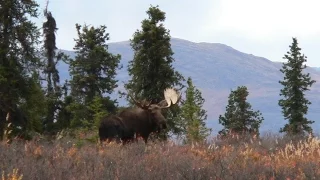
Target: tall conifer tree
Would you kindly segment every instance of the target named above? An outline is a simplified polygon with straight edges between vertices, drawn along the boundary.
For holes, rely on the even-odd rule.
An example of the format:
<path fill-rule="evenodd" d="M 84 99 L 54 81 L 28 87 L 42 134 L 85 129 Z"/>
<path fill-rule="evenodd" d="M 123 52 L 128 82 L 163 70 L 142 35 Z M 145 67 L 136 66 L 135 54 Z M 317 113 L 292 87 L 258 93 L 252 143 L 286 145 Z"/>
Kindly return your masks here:
<path fill-rule="evenodd" d="M 178 89 L 182 88 L 182 81 L 184 80 L 181 74 L 176 71 L 172 66 L 174 60 L 170 42 L 171 37 L 168 30 L 164 27 L 163 23 L 166 19 L 165 12 L 161 11 L 158 6 L 151 6 L 146 12 L 149 18 L 142 21 L 142 29 L 135 32 L 131 41 L 131 45 L 134 52 L 134 59 L 128 63 L 128 71 L 131 78 L 125 86 L 128 92 L 138 99 L 146 99 L 154 103 L 160 102 L 164 98 L 163 95 L 164 89 L 171 87 L 175 87 Z M 179 108 L 178 106 L 174 106 L 164 113 L 169 123 L 168 129 L 176 133 L 182 130 L 177 127 L 179 123 L 177 118 L 175 118 Z"/>
<path fill-rule="evenodd" d="M 44 15 L 46 20 L 43 24 L 44 47 L 43 45 L 44 52 L 44 57 L 46 58 L 44 63 L 45 65 L 44 73 L 46 76 L 46 81 L 47 85 L 46 92 L 46 100 L 47 104 L 46 117 L 43 123 L 44 127 L 44 130 L 49 132 L 53 130 L 53 124 L 56 119 L 57 110 L 59 109 L 60 99 L 62 95 L 60 84 L 60 79 L 58 70 L 56 66 L 60 59 L 66 58 L 64 54 L 60 52 L 57 53 L 56 38 L 55 34 L 58 29 L 56 23 L 55 19 L 50 11 L 48 11 L 48 5 L 49 1 L 47 1 L 47 5 L 44 11 Z"/>
<path fill-rule="evenodd" d="M 301 49 L 298 45 L 297 39 L 292 37 L 293 43 L 289 46 L 290 50 L 284 55 L 283 59 L 287 59 L 287 62 L 283 64 L 281 71 L 284 75 L 284 80 L 279 82 L 283 87 L 280 92 L 280 96 L 283 96 L 284 98 L 279 100 L 279 104 L 282 108 L 282 112 L 285 119 L 289 121 L 284 127 L 280 129 L 280 132 L 285 132 L 292 135 L 303 135 L 305 131 L 312 134 L 312 129 L 310 125 L 315 122 L 308 120 L 305 116 L 308 111 L 308 107 L 311 103 L 305 96 L 305 92 L 309 90 L 309 89 L 316 81 L 311 79 L 309 73 L 304 74 L 302 70 L 306 68 L 305 62 L 307 61 L 307 57 L 300 53 Z"/>
<path fill-rule="evenodd" d="M 206 123 L 205 121 L 207 118 L 206 110 L 203 109 L 203 105 L 205 101 L 202 96 L 201 92 L 194 86 L 191 78 L 189 77 L 187 81 L 186 98 L 181 104 L 181 115 L 182 121 L 186 124 L 184 125 L 185 131 L 185 142 L 200 142 L 204 140 L 210 133 L 211 129 L 206 127 Z"/>
<path fill-rule="evenodd" d="M 264 119 L 260 111 L 253 111 L 249 102 L 247 102 L 247 97 L 249 93 L 246 86 L 239 86 L 236 90 L 232 90 L 229 96 L 228 104 L 224 116 L 220 115 L 219 118 L 219 122 L 224 128 L 218 134 L 225 135 L 231 132 L 234 133 L 240 134 L 245 133 L 254 133 L 259 136 L 259 129 L 260 125 Z"/>
<path fill-rule="evenodd" d="M 94 99 L 97 98 L 104 98 L 105 105 L 110 107 L 104 109 L 115 110 L 115 101 L 110 105 L 110 103 L 106 103 L 106 100 L 111 101 L 108 97 L 102 97 L 112 93 L 117 86 L 117 80 L 115 79 L 116 71 L 119 66 L 121 55 L 114 55 L 108 52 L 108 46 L 105 42 L 109 40 L 109 33 L 106 33 L 106 26 L 95 27 L 86 25 L 82 26 L 76 23 L 76 27 L 78 35 L 78 39 L 75 40 L 76 44 L 74 48 L 77 54 L 75 58 L 70 61 L 70 72 L 71 78 L 70 82 L 71 88 L 71 95 L 74 102 L 72 106 L 74 110 L 74 120 L 73 122 L 75 126 L 82 125 L 82 120 L 89 121 L 92 125 L 94 117 L 94 112 L 91 111 L 89 107 L 93 102 L 102 102 Z"/>
<path fill-rule="evenodd" d="M 16 132 L 20 131 L 18 127 L 22 127 L 22 130 L 32 130 L 33 126 L 29 125 L 32 121 L 29 119 L 34 119 L 29 112 L 32 109 L 38 109 L 34 106 L 41 105 L 36 101 L 32 104 L 33 106 L 24 106 L 24 108 L 19 105 L 23 104 L 27 104 L 36 99 L 32 98 L 36 89 L 40 94 L 42 93 L 37 84 L 36 76 L 31 77 L 32 74 L 37 74 L 37 69 L 40 68 L 39 59 L 36 46 L 39 42 L 39 38 L 40 34 L 35 24 L 28 19 L 31 17 L 37 17 L 37 10 L 38 4 L 33 0 L 24 1 L 14 0 L 2 0 L 0 3 L 0 79 L 0 139 L 2 138 L 3 132 L 6 125 L 6 115 L 9 111 L 10 113 L 9 121 L 16 127 Z"/>

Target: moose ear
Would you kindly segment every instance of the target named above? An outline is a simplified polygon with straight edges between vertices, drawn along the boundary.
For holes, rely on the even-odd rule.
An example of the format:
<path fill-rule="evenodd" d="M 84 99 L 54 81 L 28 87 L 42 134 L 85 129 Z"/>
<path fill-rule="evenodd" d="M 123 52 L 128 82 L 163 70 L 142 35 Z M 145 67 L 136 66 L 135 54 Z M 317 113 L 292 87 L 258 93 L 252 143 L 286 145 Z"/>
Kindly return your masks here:
<path fill-rule="evenodd" d="M 143 100 L 138 103 L 136 103 L 137 106 L 143 109 L 148 110 L 150 108 L 151 102 L 150 102 L 145 99 Z"/>

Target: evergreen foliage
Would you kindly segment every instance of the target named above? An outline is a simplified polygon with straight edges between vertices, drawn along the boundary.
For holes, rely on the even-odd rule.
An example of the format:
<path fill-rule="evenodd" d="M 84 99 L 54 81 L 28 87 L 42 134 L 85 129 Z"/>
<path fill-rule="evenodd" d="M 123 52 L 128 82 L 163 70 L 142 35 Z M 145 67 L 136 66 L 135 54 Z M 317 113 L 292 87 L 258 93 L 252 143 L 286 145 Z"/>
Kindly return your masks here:
<path fill-rule="evenodd" d="M 59 107 L 61 103 L 61 98 L 62 94 L 61 90 L 59 72 L 56 67 L 60 60 L 64 60 L 68 57 L 61 52 L 56 53 L 57 49 L 56 44 L 56 38 L 55 34 L 58 29 L 56 25 L 56 22 L 50 11 L 46 8 L 44 11 L 44 16 L 46 17 L 46 21 L 44 22 L 42 27 L 43 29 L 44 42 L 43 49 L 43 56 L 45 57 L 44 68 L 43 72 L 46 76 L 46 81 L 47 87 L 45 91 L 46 99 L 47 105 L 46 103 L 47 108 L 46 112 L 47 114 L 45 119 L 43 123 L 44 131 L 49 132 L 54 132 L 54 130 L 58 130 L 54 126 L 54 121 L 58 119 L 56 116 L 58 112 Z"/>
<path fill-rule="evenodd" d="M 38 109 L 39 107 L 35 108 L 39 103 L 34 102 L 34 91 L 40 92 L 39 88 L 37 87 L 32 74 L 37 74 L 40 68 L 40 61 L 36 47 L 39 43 L 39 39 L 40 34 L 35 24 L 29 19 L 32 18 L 37 18 L 38 14 L 37 13 L 38 4 L 33 0 L 24 1 L 14 0 L 2 0 L 0 3 L 0 80 L 0 139 L 2 139 L 5 128 L 9 122 L 12 123 L 12 127 L 17 130 L 14 135 L 24 134 L 27 131 L 32 131 L 38 129 L 28 123 L 34 122 L 33 113 L 29 113 L 31 108 Z M 25 106 L 21 108 L 24 104 L 32 104 L 34 107 Z M 9 111 L 10 117 L 6 122 L 6 116 Z"/>
<path fill-rule="evenodd" d="M 24 127 L 24 125 L 20 125 L 25 131 L 21 132 L 23 133 L 23 137 L 28 139 L 32 138 L 32 134 L 35 132 L 39 133 L 43 133 L 44 129 L 43 128 L 43 122 L 47 116 L 47 109 L 45 108 L 47 105 L 45 94 L 41 86 L 39 73 L 34 72 L 33 71 L 32 76 L 33 77 L 28 80 L 26 88 L 28 89 L 29 95 L 26 99 L 26 100 L 21 102 L 19 105 L 20 108 L 22 113 L 27 117 L 26 120 L 27 122 Z M 13 133 L 13 134 L 17 134 L 18 133 Z"/>
<path fill-rule="evenodd" d="M 172 64 L 174 61 L 170 41 L 171 38 L 168 30 L 164 27 L 163 23 L 166 18 L 164 12 L 160 10 L 158 6 L 151 6 L 147 11 L 148 19 L 143 19 L 141 27 L 142 29 L 135 32 L 131 40 L 131 46 L 134 51 L 134 58 L 129 62 L 128 69 L 128 73 L 131 78 L 125 86 L 126 89 L 131 95 L 137 99 L 147 99 L 153 103 L 157 103 L 164 99 L 163 95 L 164 89 L 171 87 L 176 87 L 178 90 L 183 88 L 182 82 L 184 79 L 180 73 L 174 70 Z M 179 106 L 174 106 L 169 109 L 170 110 L 163 112 L 168 121 L 168 130 L 177 133 L 182 130 L 179 126 L 179 120 L 177 116 L 179 110 Z M 128 97 L 128 99 L 131 104 L 131 100 Z"/>
<path fill-rule="evenodd" d="M 304 74 L 302 70 L 306 68 L 305 62 L 307 61 L 307 57 L 303 54 L 300 53 L 301 49 L 298 45 L 297 39 L 292 37 L 293 41 L 290 46 L 290 50 L 284 55 L 283 59 L 287 59 L 287 62 L 283 64 L 281 71 L 284 75 L 284 80 L 279 82 L 283 87 L 280 91 L 280 95 L 284 98 L 279 100 L 279 104 L 282 108 L 282 112 L 285 119 L 289 121 L 284 127 L 280 129 L 280 132 L 285 132 L 292 135 L 303 135 L 305 131 L 308 133 L 312 133 L 312 129 L 310 125 L 315 122 L 308 120 L 305 116 L 308 111 L 308 106 L 312 103 L 307 99 L 305 97 L 305 93 L 316 81 L 311 79 L 309 73 Z"/>
<path fill-rule="evenodd" d="M 110 96 L 118 86 L 118 82 L 115 78 L 117 70 L 121 68 L 120 63 L 121 55 L 109 53 L 107 43 L 109 36 L 104 25 L 98 27 L 76 24 L 76 31 L 78 36 L 75 40 L 75 58 L 70 58 L 56 48 L 56 40 L 57 22 L 46 6 L 44 13 L 46 20 L 42 25 L 43 45 L 39 46 L 41 33 L 31 19 L 38 17 L 38 4 L 33 0 L 1 0 L 0 5 L 0 140 L 18 136 L 29 140 L 34 133 L 49 134 L 54 134 L 63 129 L 81 130 L 88 129 L 96 131 L 102 117 L 112 113 L 116 113 L 127 107 L 117 107 L 117 100 L 112 100 Z M 170 42 L 171 40 L 170 31 L 163 26 L 166 19 L 166 13 L 160 10 L 158 6 L 150 6 L 146 12 L 148 17 L 141 22 L 141 29 L 134 32 L 130 43 L 135 55 L 128 65 L 129 80 L 124 86 L 127 92 L 137 99 L 157 103 L 164 99 L 163 91 L 167 88 L 174 88 L 180 91 L 184 88 L 184 78 L 173 66 L 174 60 Z M 306 132 L 312 133 L 311 123 L 315 123 L 304 116 L 308 113 L 308 107 L 311 103 L 305 96 L 305 92 L 309 90 L 316 81 L 311 79 L 309 73 L 304 74 L 303 71 L 306 67 L 307 57 L 302 54 L 296 38 L 292 37 L 293 41 L 288 52 L 284 55 L 283 59 L 287 60 L 280 70 L 284 75 L 283 80 L 278 82 L 284 87 L 280 91 L 280 96 L 284 96 L 277 104 L 281 106 L 284 119 L 289 122 L 279 131 L 294 135 L 302 135 Z M 201 93 L 194 85 L 190 76 L 187 81 L 186 98 L 180 103 L 162 111 L 167 120 L 168 130 L 159 136 L 165 140 L 170 133 L 183 137 L 186 143 L 204 141 L 212 130 L 206 127 L 207 113 L 203 108 L 205 101 Z M 247 102 L 248 90 L 246 86 L 240 86 L 235 90 L 231 90 L 225 114 L 219 116 L 219 123 L 225 127 L 218 133 L 224 135 L 230 133 L 253 133 L 259 135 L 259 127 L 264 119 L 259 111 L 252 110 L 251 105 Z M 71 79 L 60 85 L 60 77 L 57 65 L 61 60 L 68 64 Z M 127 96 L 130 105 L 134 105 L 131 99 Z M 42 87 L 43 80 L 47 84 Z"/>
<path fill-rule="evenodd" d="M 185 129 L 186 134 L 185 137 L 185 141 L 186 143 L 193 142 L 200 142 L 204 141 L 207 136 L 210 135 L 211 129 L 212 128 L 207 128 L 206 125 L 205 121 L 207 118 L 206 110 L 203 109 L 203 105 L 205 101 L 203 98 L 201 93 L 193 84 L 191 77 L 189 77 L 187 81 L 186 97 L 186 98 L 181 104 L 181 115 L 182 121 L 186 124 L 183 126 L 187 129 Z"/>
<path fill-rule="evenodd" d="M 72 97 L 69 95 L 68 90 L 69 92 L 68 86 L 68 82 L 66 79 L 66 81 L 62 87 L 62 102 L 60 102 L 59 110 L 57 114 L 57 121 L 55 127 L 59 130 L 67 129 L 71 127 L 71 121 L 73 118 L 72 112 L 70 108 L 73 102 L 74 102 Z"/>
<path fill-rule="evenodd" d="M 109 35 L 106 31 L 106 26 L 101 26 L 96 28 L 92 26 L 90 27 L 86 25 L 82 26 L 76 23 L 76 27 L 78 35 L 78 39 L 75 39 L 76 43 L 74 48 L 77 54 L 75 59 L 70 59 L 69 64 L 71 78 L 70 82 L 71 92 L 71 96 L 73 100 L 69 107 L 73 114 L 73 118 L 71 122 L 71 126 L 76 127 L 87 124 L 89 126 L 93 125 L 94 113 L 88 108 L 95 98 L 96 97 L 102 97 L 107 94 L 111 94 L 117 86 L 117 80 L 115 80 L 116 71 L 119 66 L 121 56 L 112 54 L 107 51 L 108 47 L 106 43 L 109 39 Z M 113 105 L 117 102 L 113 101 Z"/>
<path fill-rule="evenodd" d="M 260 125 L 264 119 L 259 111 L 253 111 L 249 102 L 247 102 L 247 97 L 249 93 L 246 86 L 239 86 L 236 90 L 232 90 L 229 96 L 228 103 L 224 116 L 220 115 L 219 118 L 219 122 L 224 128 L 218 133 L 221 135 L 226 135 L 229 133 L 235 133 L 239 134 L 248 133 L 254 133 L 259 136 L 259 129 Z"/>

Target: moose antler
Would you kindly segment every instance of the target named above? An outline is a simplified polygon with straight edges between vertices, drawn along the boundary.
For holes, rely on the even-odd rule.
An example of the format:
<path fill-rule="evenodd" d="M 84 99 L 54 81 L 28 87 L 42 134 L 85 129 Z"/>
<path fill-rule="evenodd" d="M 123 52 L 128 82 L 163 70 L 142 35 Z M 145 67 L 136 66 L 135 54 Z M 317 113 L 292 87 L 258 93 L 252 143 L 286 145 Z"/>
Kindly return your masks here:
<path fill-rule="evenodd" d="M 136 100 L 136 99 L 132 97 L 132 95 L 128 93 L 129 96 L 134 102 L 137 106 L 143 109 L 146 109 L 150 106 L 151 102 L 148 102 L 145 100 L 141 102 Z"/>
<path fill-rule="evenodd" d="M 146 100 L 145 98 L 144 100 L 140 101 L 140 103 L 143 107 L 148 108 L 150 106 L 151 102 Z"/>
<path fill-rule="evenodd" d="M 177 91 L 171 88 L 168 88 L 164 90 L 164 94 L 165 100 L 163 100 L 167 102 L 167 106 L 163 106 L 160 108 L 167 108 L 174 104 L 175 104 L 179 101 L 181 96 L 180 95 Z"/>
<path fill-rule="evenodd" d="M 164 90 L 164 95 L 165 99 L 161 101 L 158 105 L 161 107 L 159 108 L 167 108 L 174 104 L 175 104 L 180 100 L 181 96 L 175 89 L 171 88 L 168 88 Z M 134 102 L 137 106 L 143 109 L 148 109 L 152 102 L 144 100 L 140 102 L 141 101 L 138 101 L 134 98 L 133 97 L 129 92 L 128 94 L 129 96 Z M 165 104 L 167 105 L 164 105 Z"/>

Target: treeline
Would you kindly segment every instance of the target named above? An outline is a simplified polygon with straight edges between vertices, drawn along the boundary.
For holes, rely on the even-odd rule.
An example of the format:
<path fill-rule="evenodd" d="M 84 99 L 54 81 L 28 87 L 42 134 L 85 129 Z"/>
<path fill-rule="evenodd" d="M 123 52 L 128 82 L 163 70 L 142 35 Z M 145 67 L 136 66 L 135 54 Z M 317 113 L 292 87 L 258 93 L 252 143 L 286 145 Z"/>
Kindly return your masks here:
<path fill-rule="evenodd" d="M 43 14 L 47 20 L 39 28 L 29 19 L 38 18 L 39 5 L 34 1 L 2 0 L 0 4 L 0 98 L 0 139 L 10 139 L 16 137 L 24 139 L 31 139 L 35 133 L 51 137 L 64 130 L 71 131 L 96 131 L 102 117 L 111 114 L 115 114 L 123 108 L 118 105 L 117 99 L 111 99 L 110 94 L 114 92 L 119 83 L 115 78 L 118 69 L 123 68 L 120 64 L 121 55 L 109 53 L 107 43 L 110 37 L 106 25 L 94 26 L 76 24 L 75 29 L 77 33 L 74 49 L 76 56 L 72 58 L 57 50 L 55 33 L 59 30 L 53 14 L 46 7 Z M 163 23 L 166 19 L 165 12 L 161 11 L 158 6 L 151 6 L 146 12 L 149 17 L 142 21 L 140 30 L 135 31 L 130 40 L 134 55 L 127 68 L 130 78 L 125 85 L 126 92 L 118 92 L 126 97 L 131 106 L 132 103 L 126 94 L 131 94 L 137 99 L 150 101 L 156 103 L 162 100 L 164 88 L 173 87 L 177 89 L 184 95 L 179 105 L 172 106 L 168 110 L 163 112 L 168 122 L 168 129 L 159 137 L 164 138 L 173 135 L 180 137 L 186 142 L 202 141 L 210 134 L 211 129 L 206 126 L 207 115 L 203 108 L 204 100 L 199 90 L 194 85 L 191 77 L 183 77 L 172 65 L 174 60 L 170 42 L 171 37 L 168 29 L 164 27 Z M 285 75 L 284 80 L 279 82 L 285 87 L 280 91 L 284 98 L 278 102 L 283 109 L 284 116 L 289 122 L 280 132 L 299 134 L 313 131 L 309 125 L 314 122 L 305 118 L 310 102 L 304 97 L 304 93 L 315 81 L 311 80 L 308 73 L 303 75 L 302 71 L 305 67 L 306 57 L 300 53 L 297 41 L 294 37 L 288 53 L 284 56 L 288 61 L 281 70 Z M 225 114 L 219 117 L 219 123 L 225 127 L 219 132 L 222 136 L 231 133 L 250 133 L 259 134 L 259 127 L 263 120 L 262 114 L 258 111 L 254 111 L 246 100 L 249 93 L 244 85 L 231 92 Z M 69 65 L 70 80 L 60 82 L 59 72 L 56 66 L 61 61 Z"/>

